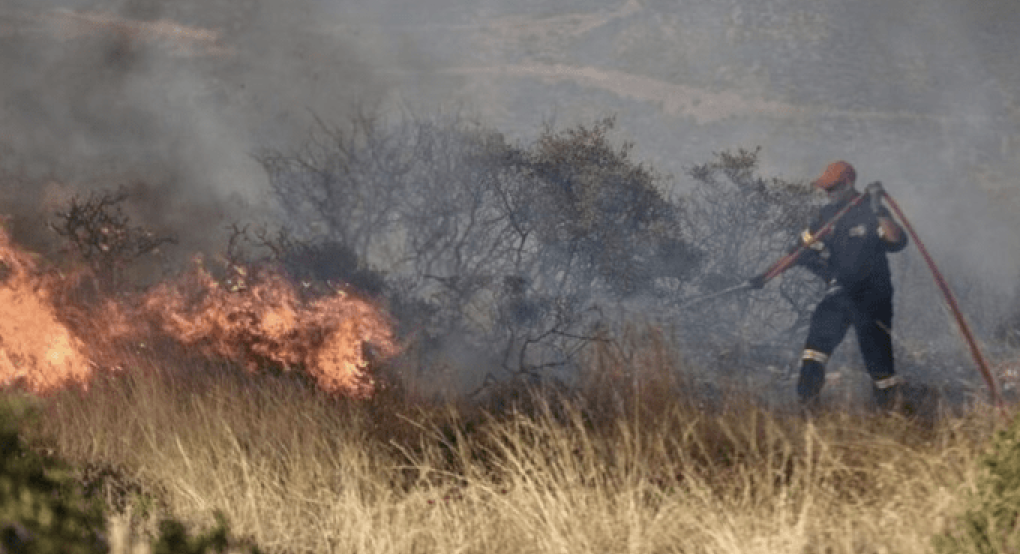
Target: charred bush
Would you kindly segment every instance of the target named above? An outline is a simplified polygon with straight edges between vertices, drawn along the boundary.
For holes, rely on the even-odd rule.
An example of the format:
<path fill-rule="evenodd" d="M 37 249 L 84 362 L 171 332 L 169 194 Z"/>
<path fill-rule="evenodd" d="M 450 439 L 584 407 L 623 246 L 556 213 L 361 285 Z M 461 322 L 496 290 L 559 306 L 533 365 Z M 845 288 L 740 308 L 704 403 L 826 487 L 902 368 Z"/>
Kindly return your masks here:
<path fill-rule="evenodd" d="M 547 128 L 524 157 L 521 168 L 534 183 L 528 218 L 551 257 L 566 265 L 580 266 L 575 278 L 584 279 L 579 285 L 586 288 L 604 287 L 612 296 L 623 297 L 653 291 L 656 279 L 684 280 L 692 274 L 700 261 L 700 251 L 691 245 L 681 229 L 680 205 L 667 199 L 660 184 L 662 179 L 650 168 L 632 161 L 630 142 L 616 148 L 607 137 L 614 125 L 613 118 L 606 118 L 589 127 L 582 125 L 559 132 Z"/>
<path fill-rule="evenodd" d="M 145 257 L 158 253 L 162 246 L 176 242 L 175 237 L 160 235 L 145 227 L 132 225 L 130 218 L 124 214 L 123 205 L 130 195 L 125 190 L 114 192 L 91 193 L 84 197 L 76 195 L 71 198 L 66 208 L 56 213 L 56 221 L 50 222 L 49 226 L 65 243 L 65 249 L 88 266 L 92 273 L 95 285 L 99 292 L 107 294 L 118 290 L 126 284 L 125 271 L 132 264 Z"/>
<path fill-rule="evenodd" d="M 311 245 L 343 244 L 360 260 L 385 272 L 385 290 L 402 326 L 420 339 L 410 350 L 420 353 L 423 366 L 438 364 L 443 356 L 516 373 L 569 367 L 591 336 L 590 329 L 605 317 L 599 306 L 654 294 L 664 286 L 675 288 L 692 274 L 699 254 L 683 234 L 678 205 L 665 196 L 662 177 L 631 159 L 631 145 L 615 146 L 609 139 L 612 119 L 561 131 L 547 128 L 533 145 L 511 144 L 497 131 L 456 114 L 433 119 L 406 119 L 393 126 L 369 115 L 356 116 L 345 127 L 320 123 L 308 143 L 294 152 L 264 151 L 258 157 L 269 177 L 272 190 L 294 226 L 294 235 Z M 317 251 L 303 250 L 305 259 L 317 260 Z"/>
<path fill-rule="evenodd" d="M 335 291 L 341 288 L 353 290 L 360 294 L 375 298 L 381 297 L 386 289 L 385 277 L 382 273 L 365 266 L 352 248 L 335 239 L 322 238 L 309 240 L 298 240 L 287 228 L 281 228 L 273 235 L 263 228 L 250 233 L 247 226 L 240 226 L 235 223 L 230 228 L 230 235 L 223 255 L 227 270 L 226 283 L 233 287 L 243 287 L 244 268 L 254 266 L 272 266 L 281 269 L 309 296 L 317 296 Z"/>
<path fill-rule="evenodd" d="M 1020 305 L 1017 305 L 1011 314 L 1005 317 L 995 328 L 995 338 L 1003 344 L 1011 348 L 1016 348 L 1020 347 Z"/>
<path fill-rule="evenodd" d="M 796 234 L 806 226 L 821 200 L 805 185 L 776 178 L 765 178 L 758 173 L 760 147 L 754 150 L 741 149 L 718 153 L 712 161 L 691 166 L 687 171 L 694 186 L 686 196 L 682 215 L 684 234 L 703 254 L 696 271 L 676 297 L 680 299 L 708 294 L 734 286 L 763 271 L 772 263 L 787 253 L 796 240 Z M 778 283 L 754 294 L 723 297 L 684 309 L 682 316 L 699 321 L 699 325 L 688 326 L 693 340 L 706 345 L 716 342 L 727 345 L 769 342 L 777 339 L 785 341 L 805 327 L 821 290 L 821 283 L 807 272 L 794 269 L 784 274 Z"/>

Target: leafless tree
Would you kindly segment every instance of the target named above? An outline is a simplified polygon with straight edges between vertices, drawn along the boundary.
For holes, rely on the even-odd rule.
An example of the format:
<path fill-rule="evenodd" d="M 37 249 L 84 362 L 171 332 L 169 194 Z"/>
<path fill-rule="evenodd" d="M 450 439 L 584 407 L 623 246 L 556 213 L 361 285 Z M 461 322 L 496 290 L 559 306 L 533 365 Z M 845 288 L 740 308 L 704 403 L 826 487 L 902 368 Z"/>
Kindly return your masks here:
<path fill-rule="evenodd" d="M 125 190 L 114 192 L 93 192 L 84 197 L 73 195 L 65 209 L 56 213 L 56 220 L 49 223 L 50 228 L 66 242 L 66 248 L 87 264 L 95 274 L 97 284 L 105 293 L 113 292 L 125 285 L 124 272 L 131 264 L 148 255 L 157 253 L 162 246 L 176 242 L 175 237 L 159 235 L 145 227 L 132 225 L 129 217 L 123 213 L 122 205 L 129 195 Z"/>

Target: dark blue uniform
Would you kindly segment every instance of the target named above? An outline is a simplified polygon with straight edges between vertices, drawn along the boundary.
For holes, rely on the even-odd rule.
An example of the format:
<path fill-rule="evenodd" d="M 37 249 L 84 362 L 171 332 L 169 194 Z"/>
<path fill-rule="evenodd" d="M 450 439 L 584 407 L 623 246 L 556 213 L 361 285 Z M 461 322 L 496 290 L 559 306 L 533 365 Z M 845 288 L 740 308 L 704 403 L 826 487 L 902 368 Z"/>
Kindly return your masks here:
<path fill-rule="evenodd" d="M 850 326 L 854 327 L 862 355 L 880 398 L 883 390 L 896 385 L 891 335 L 893 310 L 892 303 L 893 290 L 887 253 L 900 251 L 908 245 L 905 233 L 896 243 L 884 240 L 878 220 L 879 216 L 890 217 L 884 207 L 876 215 L 866 202 L 861 202 L 845 214 L 836 224 L 831 233 L 816 242 L 798 258 L 797 263 L 815 273 L 829 285 L 824 296 L 813 313 L 802 359 L 798 393 L 804 402 L 816 399 L 824 384 L 824 369 L 829 357 L 845 336 Z M 802 234 L 801 240 L 805 242 L 853 198 L 848 198 L 823 207 L 812 225 Z"/>

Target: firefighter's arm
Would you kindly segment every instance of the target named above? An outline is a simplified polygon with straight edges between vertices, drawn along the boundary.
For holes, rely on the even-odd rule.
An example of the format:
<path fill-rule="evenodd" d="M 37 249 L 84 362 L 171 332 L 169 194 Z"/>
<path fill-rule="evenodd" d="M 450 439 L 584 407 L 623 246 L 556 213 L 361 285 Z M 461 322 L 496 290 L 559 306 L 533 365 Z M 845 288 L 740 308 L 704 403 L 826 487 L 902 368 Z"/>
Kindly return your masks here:
<path fill-rule="evenodd" d="M 818 227 L 817 223 L 802 232 L 796 242 L 784 257 L 763 273 L 752 277 L 746 284 L 753 289 L 762 289 L 767 281 L 767 276 L 775 277 L 781 274 L 794 265 L 804 266 L 813 273 L 823 276 L 827 269 L 825 258 L 822 254 L 825 250 L 825 245 L 821 241 L 817 241 L 810 230 Z"/>
<path fill-rule="evenodd" d="M 885 243 L 887 250 L 894 252 L 901 250 L 907 245 L 907 236 L 901 226 L 897 223 L 888 210 L 882 203 L 882 198 L 885 193 L 881 183 L 876 181 L 867 186 L 866 191 L 869 196 L 871 208 L 878 221 L 878 235 Z"/>
<path fill-rule="evenodd" d="M 828 271 L 828 262 L 827 264 L 828 252 L 825 243 L 812 235 L 811 229 L 819 227 L 813 224 L 810 228 L 804 230 L 800 235 L 797 246 L 792 250 L 795 250 L 803 247 L 803 251 L 798 258 L 796 264 L 807 269 L 814 274 L 824 278 Z"/>
<path fill-rule="evenodd" d="M 878 214 L 879 229 L 878 230 L 879 236 L 891 247 L 898 247 L 906 246 L 907 238 L 905 233 L 898 223 L 897 223 L 887 211 L 883 214 Z"/>

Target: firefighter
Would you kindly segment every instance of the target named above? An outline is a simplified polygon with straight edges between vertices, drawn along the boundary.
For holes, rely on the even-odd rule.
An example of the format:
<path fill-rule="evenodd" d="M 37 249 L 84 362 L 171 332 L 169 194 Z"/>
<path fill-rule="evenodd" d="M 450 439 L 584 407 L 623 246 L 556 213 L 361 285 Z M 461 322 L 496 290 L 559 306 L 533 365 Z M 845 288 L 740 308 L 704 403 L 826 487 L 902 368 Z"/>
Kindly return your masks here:
<path fill-rule="evenodd" d="M 880 182 L 867 185 L 865 192 L 869 197 L 848 211 L 836 224 L 830 233 L 810 245 L 797 259 L 796 263 L 823 279 L 828 284 L 825 293 L 812 314 L 809 331 L 802 354 L 797 393 L 803 406 L 814 406 L 824 385 L 826 363 L 851 326 L 855 329 L 861 353 L 872 381 L 876 404 L 883 409 L 891 408 L 902 380 L 895 375 L 892 342 L 893 289 L 887 254 L 906 248 L 907 236 L 882 203 L 883 190 Z M 811 184 L 828 195 L 829 201 L 809 227 L 801 233 L 798 246 L 810 243 L 812 236 L 845 206 L 861 194 L 855 188 L 856 172 L 852 165 L 844 161 L 835 161 Z M 752 288 L 762 288 L 765 278 L 761 275 L 749 280 Z"/>

